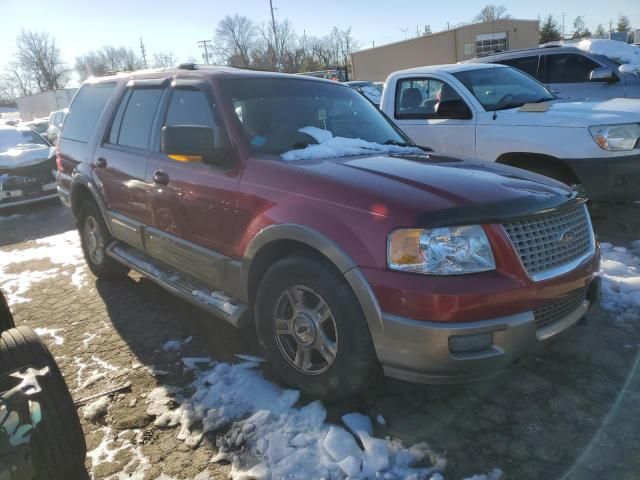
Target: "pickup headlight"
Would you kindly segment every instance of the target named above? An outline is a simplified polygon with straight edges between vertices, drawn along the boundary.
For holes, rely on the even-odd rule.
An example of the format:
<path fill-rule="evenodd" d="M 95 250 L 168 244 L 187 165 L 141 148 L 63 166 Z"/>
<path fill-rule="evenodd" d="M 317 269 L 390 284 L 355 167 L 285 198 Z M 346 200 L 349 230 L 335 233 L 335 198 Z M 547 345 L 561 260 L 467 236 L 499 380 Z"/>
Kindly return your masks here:
<path fill-rule="evenodd" d="M 389 233 L 387 255 L 389 269 L 408 272 L 437 275 L 452 275 L 487 271 L 495 269 L 495 262 L 488 239 L 482 227 L 478 225 L 471 226 L 445 227 L 430 229 L 399 229 Z"/>
<path fill-rule="evenodd" d="M 636 123 L 630 124 L 604 125 L 590 127 L 589 130 L 596 143 L 603 149 L 611 151 L 626 151 L 631 150 L 640 146 L 639 142 L 640 136 L 640 124 Z"/>

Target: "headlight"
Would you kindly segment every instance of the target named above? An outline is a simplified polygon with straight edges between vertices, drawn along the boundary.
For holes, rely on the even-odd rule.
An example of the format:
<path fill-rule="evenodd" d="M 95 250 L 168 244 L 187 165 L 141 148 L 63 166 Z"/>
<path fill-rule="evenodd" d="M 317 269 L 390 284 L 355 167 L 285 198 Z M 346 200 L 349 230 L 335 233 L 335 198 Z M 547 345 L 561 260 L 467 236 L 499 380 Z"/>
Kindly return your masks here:
<path fill-rule="evenodd" d="M 462 274 L 487 271 L 495 269 L 495 262 L 489 242 L 482 227 L 478 225 L 470 226 L 446 227 L 431 229 L 401 229 L 393 231 L 389 236 L 387 256 L 389 269 L 423 274 L 444 275 Z"/>
<path fill-rule="evenodd" d="M 611 151 L 627 151 L 639 147 L 640 129 L 640 124 L 634 123 L 632 124 L 625 124 L 609 125 L 593 126 L 589 128 L 590 133 L 601 148 Z"/>

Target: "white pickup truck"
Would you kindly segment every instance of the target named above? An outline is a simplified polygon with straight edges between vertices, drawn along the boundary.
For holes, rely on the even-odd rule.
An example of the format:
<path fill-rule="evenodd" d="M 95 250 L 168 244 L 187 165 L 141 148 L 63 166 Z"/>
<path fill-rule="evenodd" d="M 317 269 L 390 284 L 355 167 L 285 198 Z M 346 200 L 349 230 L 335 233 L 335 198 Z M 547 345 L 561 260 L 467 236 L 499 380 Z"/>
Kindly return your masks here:
<path fill-rule="evenodd" d="M 381 101 L 381 109 L 418 145 L 430 147 L 439 153 L 499 162 L 537 172 L 570 184 L 581 184 L 591 199 L 597 201 L 640 201 L 640 100 L 619 98 L 601 101 L 563 100 L 556 98 L 545 86 L 521 71 L 502 65 L 474 64 L 457 64 L 415 68 L 392 73 L 387 79 Z"/>

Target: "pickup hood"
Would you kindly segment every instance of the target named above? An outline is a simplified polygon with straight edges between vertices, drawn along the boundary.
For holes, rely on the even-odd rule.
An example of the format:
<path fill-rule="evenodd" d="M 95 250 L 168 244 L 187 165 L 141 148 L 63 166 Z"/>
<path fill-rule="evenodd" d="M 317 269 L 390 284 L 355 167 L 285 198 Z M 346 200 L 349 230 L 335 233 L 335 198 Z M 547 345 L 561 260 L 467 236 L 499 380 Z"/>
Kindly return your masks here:
<path fill-rule="evenodd" d="M 371 211 L 373 205 L 384 204 L 392 212 L 394 206 L 419 213 L 420 223 L 431 226 L 436 226 L 475 222 L 494 223 L 562 205 L 577 198 L 577 192 L 562 184 L 546 177 L 515 168 L 477 160 L 463 160 L 427 154 L 411 156 L 381 155 L 294 162 L 290 164 L 336 183 L 347 184 L 347 188 L 337 188 L 319 180 L 311 191 L 307 190 L 306 194 L 318 197 L 322 196 L 333 203 L 343 203 L 347 206 Z"/>
<path fill-rule="evenodd" d="M 480 122 L 484 124 L 499 125 L 537 126 L 546 127 L 554 126 L 569 127 L 588 127 L 593 125 L 640 122 L 640 99 L 616 98 L 604 100 L 559 99 L 548 103 L 549 109 L 544 112 L 525 112 L 518 108 L 510 109 L 497 112 L 496 120 L 492 120 L 493 112 L 485 114 Z"/>
<path fill-rule="evenodd" d="M 11 169 L 26 167 L 38 164 L 49 159 L 55 155 L 55 148 L 38 144 L 22 144 L 0 153 L 0 172 L 8 173 Z"/>

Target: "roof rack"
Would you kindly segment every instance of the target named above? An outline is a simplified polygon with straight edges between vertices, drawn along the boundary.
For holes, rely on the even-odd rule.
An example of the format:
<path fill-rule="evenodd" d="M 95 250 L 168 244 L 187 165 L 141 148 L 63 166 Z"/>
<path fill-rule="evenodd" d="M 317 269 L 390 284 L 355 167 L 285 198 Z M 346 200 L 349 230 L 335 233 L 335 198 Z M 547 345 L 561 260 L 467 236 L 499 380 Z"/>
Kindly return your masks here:
<path fill-rule="evenodd" d="M 179 69 L 190 70 L 196 70 L 196 64 L 194 63 L 180 63 L 177 68 Z"/>

